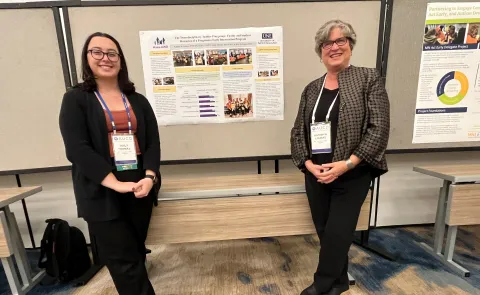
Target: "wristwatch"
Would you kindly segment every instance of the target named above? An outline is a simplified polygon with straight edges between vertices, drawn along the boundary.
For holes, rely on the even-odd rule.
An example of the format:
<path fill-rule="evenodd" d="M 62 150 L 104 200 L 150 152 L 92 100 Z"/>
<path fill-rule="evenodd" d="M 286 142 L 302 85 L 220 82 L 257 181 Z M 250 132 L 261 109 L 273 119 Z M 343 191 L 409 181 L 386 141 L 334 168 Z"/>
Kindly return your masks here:
<path fill-rule="evenodd" d="M 349 170 L 353 169 L 355 166 L 351 160 L 349 159 L 347 159 L 346 162 L 347 166 Z"/>
<path fill-rule="evenodd" d="M 152 179 L 153 183 L 156 184 L 157 180 L 158 180 L 156 176 L 147 174 L 145 177 L 146 178 Z"/>

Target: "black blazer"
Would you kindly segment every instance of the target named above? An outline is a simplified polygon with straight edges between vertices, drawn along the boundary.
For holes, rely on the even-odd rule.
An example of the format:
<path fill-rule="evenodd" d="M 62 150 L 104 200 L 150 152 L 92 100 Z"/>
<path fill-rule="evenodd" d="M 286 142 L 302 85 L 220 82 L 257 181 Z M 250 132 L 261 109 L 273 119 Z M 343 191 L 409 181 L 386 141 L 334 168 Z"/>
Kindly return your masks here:
<path fill-rule="evenodd" d="M 59 124 L 65 147 L 67 159 L 72 163 L 72 176 L 74 192 L 76 200 L 78 217 L 82 217 L 87 221 L 103 221 L 110 220 L 120 217 L 120 211 L 116 192 L 100 184 L 103 180 L 115 167 L 110 155 L 107 124 L 103 109 L 94 92 L 87 92 L 79 87 L 75 87 L 64 94 L 59 117 Z M 127 95 L 128 99 L 137 119 L 137 136 L 140 150 L 143 157 L 143 168 L 156 171 L 159 182 L 152 189 L 149 196 L 156 206 L 158 192 L 161 186 L 160 163 L 160 141 L 156 117 L 147 99 L 142 94 L 134 93 Z"/>
<path fill-rule="evenodd" d="M 390 102 L 385 87 L 384 79 L 380 76 L 377 70 L 372 68 L 358 67 L 352 65 L 338 74 L 340 107 L 338 127 L 333 162 L 347 160 L 352 153 L 373 167 L 373 176 L 377 177 L 389 171 L 385 155 L 389 139 L 390 129 Z M 291 133 L 290 143 L 293 162 L 302 172 L 306 171 L 304 163 L 312 157 L 310 145 L 310 118 L 322 86 L 325 75 L 309 83 L 303 91 L 300 100 L 297 115 Z"/>

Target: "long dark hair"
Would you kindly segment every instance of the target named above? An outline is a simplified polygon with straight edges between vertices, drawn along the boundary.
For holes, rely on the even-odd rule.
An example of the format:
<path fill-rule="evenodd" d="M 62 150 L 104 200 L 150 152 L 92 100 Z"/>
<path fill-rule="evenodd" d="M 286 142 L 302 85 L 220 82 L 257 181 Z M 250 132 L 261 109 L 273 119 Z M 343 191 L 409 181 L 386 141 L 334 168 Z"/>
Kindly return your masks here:
<path fill-rule="evenodd" d="M 457 34 L 457 36 L 452 42 L 452 44 L 464 44 L 465 39 L 466 29 L 467 28 L 464 27 L 460 28 Z"/>
<path fill-rule="evenodd" d="M 115 38 L 108 34 L 100 32 L 97 32 L 90 35 L 86 40 L 83 47 L 81 60 L 82 64 L 82 80 L 84 81 L 76 86 L 80 87 L 87 91 L 93 91 L 97 89 L 96 79 L 88 63 L 88 47 L 91 40 L 95 37 L 104 37 L 109 39 L 113 41 L 116 45 L 119 51 L 120 59 L 120 69 L 118 75 L 118 83 L 121 91 L 126 94 L 130 94 L 135 92 L 135 88 L 134 83 L 130 81 L 126 61 L 121 47 L 119 43 Z"/>

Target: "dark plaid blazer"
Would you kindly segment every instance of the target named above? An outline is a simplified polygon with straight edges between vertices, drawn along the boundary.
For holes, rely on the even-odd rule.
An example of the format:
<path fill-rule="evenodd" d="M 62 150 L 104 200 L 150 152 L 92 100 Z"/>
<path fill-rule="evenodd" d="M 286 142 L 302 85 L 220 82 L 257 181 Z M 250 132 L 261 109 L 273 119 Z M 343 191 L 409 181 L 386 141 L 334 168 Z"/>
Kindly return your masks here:
<path fill-rule="evenodd" d="M 388 171 L 385 154 L 389 138 L 390 124 L 390 105 L 383 79 L 375 69 L 351 66 L 338 74 L 340 108 L 336 143 L 332 162 L 346 160 L 353 154 L 369 164 L 374 168 L 374 176 L 380 176 Z M 301 171 L 305 172 L 304 162 L 311 158 L 310 127 L 312 112 L 321 89 L 325 75 L 307 84 L 301 96 L 298 112 L 291 133 L 291 151 L 293 162 Z"/>

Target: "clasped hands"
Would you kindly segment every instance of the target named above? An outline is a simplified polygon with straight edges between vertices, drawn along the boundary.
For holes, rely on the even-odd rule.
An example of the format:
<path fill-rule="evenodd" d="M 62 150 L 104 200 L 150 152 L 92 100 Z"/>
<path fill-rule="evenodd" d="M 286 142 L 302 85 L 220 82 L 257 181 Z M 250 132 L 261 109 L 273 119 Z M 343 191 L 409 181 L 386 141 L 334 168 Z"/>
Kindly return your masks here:
<path fill-rule="evenodd" d="M 341 161 L 319 165 L 314 164 L 310 159 L 305 164 L 306 168 L 316 177 L 318 182 L 325 184 L 328 184 L 334 181 L 339 177 L 349 170 L 346 161 Z"/>
<path fill-rule="evenodd" d="M 142 198 L 146 197 L 149 193 L 153 186 L 153 180 L 149 178 L 143 178 L 143 179 L 137 182 L 138 183 L 132 182 L 120 182 L 116 185 L 115 190 L 120 193 L 126 193 L 133 192 L 136 198 Z"/>

